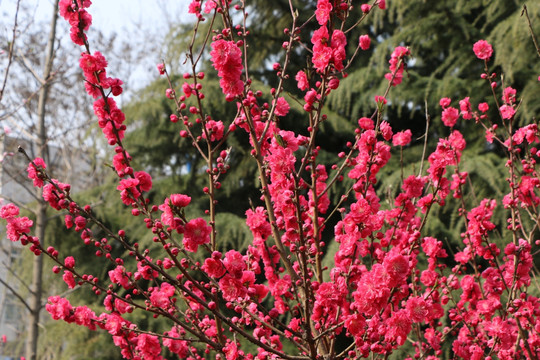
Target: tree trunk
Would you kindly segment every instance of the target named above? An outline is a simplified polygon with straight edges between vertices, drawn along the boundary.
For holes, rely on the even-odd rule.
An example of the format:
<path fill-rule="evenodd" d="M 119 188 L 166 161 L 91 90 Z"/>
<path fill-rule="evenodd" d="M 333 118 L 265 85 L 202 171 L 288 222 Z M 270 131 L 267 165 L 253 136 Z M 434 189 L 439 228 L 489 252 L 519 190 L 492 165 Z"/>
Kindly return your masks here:
<path fill-rule="evenodd" d="M 50 88 L 50 79 L 54 56 L 54 47 L 56 32 L 56 28 L 58 9 L 58 1 L 55 1 L 46 51 L 42 81 L 43 81 L 42 87 L 39 93 L 38 110 L 38 122 L 37 126 L 38 134 L 38 147 L 37 156 L 42 158 L 48 163 L 47 131 L 45 122 L 46 106 L 49 88 Z M 31 311 L 28 321 L 28 337 L 26 345 L 26 360 L 37 360 L 37 348 L 39 333 L 39 319 L 42 306 L 42 280 L 43 256 L 35 256 L 33 263 L 33 274 L 30 297 L 30 302 Z M 38 189 L 38 196 L 39 200 L 38 209 L 36 215 L 36 233 L 43 245 L 45 238 L 45 232 L 47 220 L 47 204 L 42 200 L 42 190 Z"/>

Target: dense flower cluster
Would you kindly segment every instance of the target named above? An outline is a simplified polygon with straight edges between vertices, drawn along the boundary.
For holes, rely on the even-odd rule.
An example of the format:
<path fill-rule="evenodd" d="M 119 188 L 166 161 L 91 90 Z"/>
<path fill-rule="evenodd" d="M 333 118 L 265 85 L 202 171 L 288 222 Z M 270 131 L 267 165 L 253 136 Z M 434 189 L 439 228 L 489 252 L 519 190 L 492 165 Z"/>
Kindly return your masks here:
<path fill-rule="evenodd" d="M 403 72 L 405 68 L 406 62 L 405 56 L 410 56 L 410 51 L 407 47 L 397 46 L 394 50 L 389 61 L 390 66 L 389 68 L 391 72 L 386 74 L 385 78 L 391 82 L 392 86 L 396 86 L 402 83 L 403 76 Z"/>
<path fill-rule="evenodd" d="M 8 239 L 14 242 L 21 240 L 22 241 L 26 241 L 32 225 L 33 225 L 33 221 L 25 217 L 19 217 L 19 208 L 12 204 L 8 204 L 0 208 L 0 218 L 7 220 L 7 225 L 6 230 Z"/>
<path fill-rule="evenodd" d="M 84 9 L 89 7 L 91 4 L 91 0 L 78 0 L 75 2 L 71 0 L 59 0 L 59 14 L 71 25 L 70 34 L 71 40 L 78 45 L 83 45 L 87 38 L 85 32 L 88 30 L 92 23 L 92 16 Z"/>
<path fill-rule="evenodd" d="M 459 358 L 537 359 L 540 355 L 540 300 L 529 288 L 532 282 L 536 223 L 530 228 L 522 213 L 538 221 L 540 180 L 536 168 L 536 149 L 540 140 L 538 124 L 511 127 L 518 108 L 517 91 L 510 87 L 503 89 L 501 106 L 496 100 L 500 121 L 489 122 L 487 101 L 476 105 L 466 96 L 453 108 L 451 98 L 441 98 L 441 120 L 449 134 L 440 138 L 418 174 L 402 174 L 399 189 L 383 199 L 377 190 L 381 172 L 392 157 L 394 147 L 400 152 L 412 142 L 411 130 L 394 131 L 382 113 L 391 100 L 389 90 L 402 82 L 409 48 L 396 47 L 391 56 L 387 92 L 375 97 L 376 113 L 359 118 L 354 140 L 347 144 L 348 152 L 338 153 L 339 163 L 324 166 L 317 142 L 317 132 L 327 117 L 323 112 L 326 96 L 339 86 L 346 59 L 347 34 L 339 27 L 349 14 L 349 3 L 341 0 L 318 0 L 313 17 L 316 29 L 311 38 L 312 64 L 294 75 L 309 121 L 303 134 L 280 128 L 279 119 L 291 111 L 283 85 L 270 91 L 266 102 L 244 70 L 242 51 L 247 31 L 240 26 L 208 30 L 210 57 L 227 100 L 236 102 L 236 115 L 230 120 L 216 120 L 204 110 L 203 72 L 186 73 L 179 92 L 171 81 L 165 95 L 177 105 L 170 121 L 184 126 L 179 135 L 190 140 L 207 162 L 208 185 L 202 190 L 211 199 L 205 216 L 190 216 L 191 196 L 173 193 L 154 205 L 146 193 L 153 188 L 150 174 L 132 169 L 130 156 L 122 143 L 125 129 L 124 116 L 112 97 L 121 94 L 122 81 L 106 77 L 107 60 L 100 52 L 91 53 L 84 32 L 91 23 L 86 9 L 91 1 L 61 1 L 61 15 L 72 24 L 72 41 L 85 47 L 80 60 L 88 94 L 95 99 L 94 110 L 107 141 L 116 147 L 112 162 L 119 179 L 117 187 L 121 199 L 152 233 L 152 246 L 134 241 L 138 236 L 125 230 L 111 231 L 95 218 L 89 205 L 81 206 L 70 196 L 70 186 L 48 176 L 43 159 L 35 159 L 28 167 L 28 176 L 36 187 L 43 187 L 43 197 L 54 209 L 66 211 L 65 226 L 78 232 L 85 245 L 96 248 L 96 255 L 109 261 L 106 279 L 78 272 L 78 261 L 51 247 L 42 250 L 39 240 L 29 235 L 32 221 L 19 215 L 19 209 L 11 203 L 0 208 L 0 216 L 7 221 L 8 239 L 30 245 L 34 254 L 46 253 L 56 264 L 52 272 L 60 274 L 69 289 L 88 284 L 97 295 L 103 295 L 104 312 L 98 315 L 84 305 L 75 307 L 59 295 L 50 297 L 45 307 L 54 319 L 108 332 L 125 359 L 163 359 L 162 347 L 182 358 L 201 359 L 213 351 L 219 359 L 300 360 L 386 357 L 410 341 L 410 358 L 442 358 L 445 342 Z M 482 199 L 469 210 L 463 201 L 459 214 L 464 226 L 457 252 L 426 232 L 426 222 L 435 207 L 444 207 L 450 195 L 461 200 L 470 175 L 459 168 L 467 144 L 456 123 L 471 118 L 485 126 L 487 140 L 497 140 L 508 152 L 509 190 L 500 203 L 493 199 Z M 220 247 L 215 192 L 220 189 L 220 176 L 227 173 L 230 149 L 223 148 L 227 136 L 238 128 L 246 132 L 258 170 L 262 202 L 244 212 L 253 239 L 245 251 Z M 243 6 L 230 7 L 230 1 L 192 0 L 187 11 L 203 22 L 206 15 L 223 17 L 225 24 L 234 24 L 236 17 L 246 16 Z M 501 230 L 493 218 L 498 210 L 507 211 L 510 237 L 503 245 L 492 240 L 494 232 Z M 164 327 L 150 331 L 129 315 L 137 310 L 163 318 Z M 491 58 L 492 46 L 482 40 L 473 45 L 474 54 L 483 61 Z M 332 203 L 331 194 L 338 180 L 350 185 L 337 204 Z M 387 8 L 385 0 L 361 6 L 364 15 Z M 333 266 L 324 268 L 323 255 L 335 246 Z M 272 66 L 282 79 L 288 77 L 286 62 Z M 357 50 L 370 48 L 370 37 L 360 36 Z M 294 27 L 285 48 L 299 41 Z M 337 334 L 348 344 L 337 354 Z M 97 225 L 107 234 L 96 238 L 91 225 Z M 119 257 L 110 242 L 123 248 L 125 256 Z M 157 65 L 160 74 L 170 79 L 164 64 Z M 249 354 L 245 342 L 251 342 L 257 349 Z M 198 68 L 198 61 L 191 55 L 192 69 Z"/>
<path fill-rule="evenodd" d="M 218 72 L 218 76 L 221 78 L 220 85 L 224 94 L 230 97 L 233 97 L 241 94 L 244 89 L 244 84 L 241 79 L 243 67 L 242 62 L 242 52 L 234 41 L 228 41 L 221 39 L 212 43 L 212 50 L 210 54 L 212 58 L 212 63 L 214 67 Z"/>

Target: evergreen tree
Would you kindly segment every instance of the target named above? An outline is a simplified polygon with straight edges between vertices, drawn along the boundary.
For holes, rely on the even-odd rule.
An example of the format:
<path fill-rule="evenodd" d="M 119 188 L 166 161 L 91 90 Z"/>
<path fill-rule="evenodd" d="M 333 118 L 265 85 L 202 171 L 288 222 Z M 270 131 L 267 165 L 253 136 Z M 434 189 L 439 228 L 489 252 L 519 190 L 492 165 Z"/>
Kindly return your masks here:
<path fill-rule="evenodd" d="M 321 158 L 328 166 L 337 160 L 325 155 L 347 150 L 345 144 L 353 139 L 350 131 L 359 117 L 370 116 L 375 107 L 374 96 L 382 94 L 388 82 L 383 75 L 388 72 L 388 59 L 395 46 L 408 46 L 412 52 L 403 86 L 390 93 L 385 115 L 395 131 L 410 128 L 414 133 L 412 146 L 419 146 L 416 158 L 405 159 L 411 164 L 407 175 L 419 170 L 426 122 L 426 109 L 431 118 L 430 128 L 433 136 L 428 139 L 428 150 L 434 147 L 432 140 L 448 131 L 440 122 L 441 108 L 437 105 L 441 97 L 451 97 L 453 107 L 467 94 L 475 94 L 470 100 L 474 107 L 493 96 L 485 80 L 470 81 L 483 69 L 472 52 L 472 44 L 484 37 L 493 44 L 496 51 L 490 69 L 504 75 L 497 87 L 510 86 L 523 90 L 524 96 L 518 119 L 530 119 L 540 108 L 531 87 L 537 86 L 534 74 L 540 73 L 539 63 L 520 58 L 518 54 L 534 52 L 525 18 L 521 16 L 521 3 L 500 1 L 499 7 L 483 2 L 415 2 L 396 0 L 391 3 L 386 11 L 377 11 L 357 26 L 355 22 L 363 16 L 357 4 L 349 10 L 356 13 L 347 28 L 355 34 L 354 38 L 367 33 L 373 42 L 371 48 L 359 54 L 346 70 L 348 76 L 328 98 L 328 119 L 320 129 Z M 135 144 L 133 156 L 150 168 L 160 167 L 162 175 L 171 175 L 175 178 L 173 191 L 201 189 L 205 166 L 187 139 L 182 139 L 178 134 L 179 127 L 169 121 L 169 115 L 173 113 L 172 102 L 163 95 L 164 83 L 160 80 L 144 90 L 140 97 L 144 101 L 131 103 L 126 114 L 140 126 L 127 138 Z M 252 85 L 253 90 L 272 88 L 272 63 L 283 61 L 282 43 L 288 38 L 281 30 L 290 19 L 289 0 L 271 1 L 255 0 L 249 9 L 248 23 L 251 34 L 249 70 L 253 77 L 264 81 Z M 230 149 L 231 172 L 223 176 L 223 190 L 218 193 L 218 210 L 240 216 L 252 200 L 256 203 L 260 195 L 255 189 L 257 182 L 255 165 L 246 149 L 249 148 L 245 134 L 237 132 L 232 135 L 224 147 Z M 476 131 L 465 131 L 476 154 L 468 169 L 472 177 L 485 178 L 486 187 L 471 190 L 471 195 L 482 191 L 486 196 L 502 191 L 505 185 L 496 169 L 503 170 L 495 146 L 487 147 L 483 134 Z M 294 79 L 296 71 L 310 68 L 309 44 L 295 49 L 288 71 L 287 98 L 292 106 L 291 113 L 279 124 L 283 128 L 301 131 L 303 125 L 295 121 L 304 110 L 294 106 L 296 97 L 301 96 Z M 182 53 L 190 44 L 191 36 L 184 24 L 178 24 L 167 37 L 167 52 L 173 66 L 179 66 L 185 57 Z M 460 227 L 446 214 L 441 214 L 440 219 L 429 224 L 430 230 L 436 228 L 441 237 L 459 239 Z M 207 104 L 207 112 L 217 119 L 232 120 L 237 108 L 221 100 Z M 395 166 L 387 168 L 379 191 L 390 192 L 401 172 L 399 162 L 394 158 Z M 307 22 L 306 16 L 316 5 L 311 1 L 299 0 L 291 2 L 298 11 L 298 25 Z M 211 68 L 203 82 L 208 97 L 221 91 Z M 540 5 L 530 4 L 529 13 L 537 33 Z M 332 192 L 334 204 L 339 201 L 339 196 L 348 185 L 346 180 Z M 311 23 L 301 29 L 300 38 L 308 40 L 313 30 Z M 199 190 L 200 213 L 207 207 L 203 193 Z M 461 120 L 458 128 L 473 128 L 468 122 Z M 174 77 L 176 89 L 180 88 L 184 80 Z M 488 114 L 493 120 L 499 117 L 495 108 Z M 351 55 L 357 44 L 349 43 L 347 50 Z M 488 173 L 478 164 L 492 164 Z M 149 133 L 156 140 L 150 144 L 145 141 Z M 454 211 L 463 204 L 456 202 Z M 204 31 L 204 22 L 199 31 Z"/>

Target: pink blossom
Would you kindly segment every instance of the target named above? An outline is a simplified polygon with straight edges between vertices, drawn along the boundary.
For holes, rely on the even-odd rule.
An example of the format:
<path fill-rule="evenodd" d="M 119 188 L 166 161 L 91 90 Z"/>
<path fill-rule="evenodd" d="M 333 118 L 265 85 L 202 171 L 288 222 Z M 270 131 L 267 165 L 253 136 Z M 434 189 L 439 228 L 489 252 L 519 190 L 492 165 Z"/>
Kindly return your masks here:
<path fill-rule="evenodd" d="M 327 45 L 329 42 L 329 35 L 328 30 L 326 26 L 322 26 L 317 30 L 314 33 L 311 39 L 313 45 L 313 54 L 312 61 L 314 66 L 318 71 L 322 72 L 330 63 L 332 59 L 333 52 L 331 47 Z"/>
<path fill-rule="evenodd" d="M 70 271 L 66 270 L 64 272 L 63 279 L 64 281 L 68 286 L 71 289 L 75 288 L 76 284 L 73 274 Z"/>
<path fill-rule="evenodd" d="M 332 56 L 332 61 L 336 70 L 341 71 L 343 68 L 343 62 L 346 58 L 346 54 L 345 47 L 347 43 L 346 37 L 344 33 L 340 30 L 334 30 L 332 34 L 331 40 Z"/>
<path fill-rule="evenodd" d="M 246 223 L 250 229 L 253 232 L 255 239 L 266 240 L 271 233 L 271 227 L 267 220 L 266 211 L 264 208 L 259 206 L 254 211 L 249 208 L 246 212 Z"/>
<path fill-rule="evenodd" d="M 77 216 L 74 221 L 75 227 L 75 231 L 79 232 L 80 231 L 84 229 L 86 227 L 87 221 L 83 216 Z"/>
<path fill-rule="evenodd" d="M 450 107 L 448 107 L 444 109 L 442 113 L 441 118 L 442 121 L 445 126 L 451 127 L 455 126 L 456 123 L 459 117 L 459 112 L 456 108 Z"/>
<path fill-rule="evenodd" d="M 74 260 L 73 256 L 69 256 L 65 258 L 64 262 L 64 266 L 69 269 L 72 269 L 75 265 L 75 258 Z"/>
<path fill-rule="evenodd" d="M 183 359 L 187 357 L 189 351 L 188 342 L 180 339 L 181 335 L 175 327 L 174 327 L 168 332 L 164 334 L 168 337 L 163 338 L 163 345 L 167 347 L 172 353 L 177 354 L 179 358 Z"/>
<path fill-rule="evenodd" d="M 14 218 L 19 215 L 19 208 L 15 205 L 11 203 L 5 205 L 0 208 L 0 217 L 4 219 L 10 219 Z"/>
<path fill-rule="evenodd" d="M 325 68 L 329 65 L 332 58 L 332 49 L 328 46 L 322 45 L 314 47 L 313 56 L 312 61 L 314 66 L 317 70 L 322 72 Z"/>
<path fill-rule="evenodd" d="M 81 46 L 84 45 L 84 44 L 87 39 L 87 35 L 83 32 L 77 27 L 72 26 L 70 30 L 70 37 L 73 43 L 74 43 Z"/>
<path fill-rule="evenodd" d="M 432 258 L 436 257 L 440 257 L 443 258 L 448 256 L 446 252 L 443 248 L 442 242 L 432 237 L 425 237 L 423 240 L 422 244 L 422 248 L 428 257 Z"/>
<path fill-rule="evenodd" d="M 380 125 L 380 131 L 383 137 L 386 141 L 390 141 L 391 137 L 392 139 L 393 132 L 391 127 L 389 123 L 385 121 L 382 121 Z"/>
<path fill-rule="evenodd" d="M 193 90 L 190 85 L 186 82 L 184 82 L 182 86 L 182 89 L 186 97 L 189 98 L 192 94 Z"/>
<path fill-rule="evenodd" d="M 225 258 L 223 262 L 228 272 L 234 277 L 238 279 L 242 277 L 243 272 L 246 268 L 246 264 L 242 256 L 237 250 L 231 250 L 226 253 Z"/>
<path fill-rule="evenodd" d="M 156 66 L 160 75 L 164 75 L 165 73 L 165 64 L 161 63 L 158 63 Z"/>
<path fill-rule="evenodd" d="M 330 16 L 332 9 L 332 5 L 331 5 L 329 0 L 318 0 L 317 4 L 317 8 L 315 12 L 317 21 L 318 21 L 319 25 L 326 25 L 330 17 Z"/>
<path fill-rule="evenodd" d="M 385 270 L 389 277 L 388 280 L 388 286 L 393 287 L 400 286 L 406 279 L 408 275 L 410 267 L 408 259 L 404 256 L 400 254 L 395 251 L 391 251 L 385 258 L 382 264 Z"/>
<path fill-rule="evenodd" d="M 362 336 L 365 332 L 366 321 L 364 317 L 362 315 L 358 314 L 354 314 L 346 317 L 348 318 L 345 320 L 345 324 L 344 324 L 347 329 L 354 337 L 358 338 Z"/>
<path fill-rule="evenodd" d="M 141 277 L 146 280 L 150 280 L 154 279 L 158 276 L 158 272 L 152 268 L 153 267 L 147 264 L 152 262 L 150 258 L 146 256 L 146 259 L 138 262 L 137 265 L 137 270 L 138 270 L 134 275 L 135 279 L 137 279 L 137 277 Z"/>
<path fill-rule="evenodd" d="M 441 98 L 439 103 L 440 105 L 443 109 L 447 108 L 450 104 L 451 103 L 451 99 L 446 97 L 445 98 Z"/>
<path fill-rule="evenodd" d="M 526 141 L 530 144 L 532 144 L 539 141 L 539 132 L 537 124 L 530 124 L 525 126 L 518 129 L 514 134 L 512 138 L 516 144 L 520 144 Z"/>
<path fill-rule="evenodd" d="M 206 244 L 210 242 L 210 236 L 212 229 L 206 222 L 203 218 L 197 218 L 190 221 L 185 225 L 185 229 L 183 243 L 187 250 L 191 252 L 196 252 L 199 245 Z"/>
<path fill-rule="evenodd" d="M 231 341 L 225 346 L 223 350 L 225 354 L 226 360 L 237 360 L 239 357 L 238 353 L 238 349 L 237 345 L 235 341 Z"/>
<path fill-rule="evenodd" d="M 91 82 L 95 82 L 95 74 L 93 73 L 104 71 L 107 66 L 107 61 L 103 55 L 99 51 L 95 51 L 93 55 L 83 52 L 79 61 L 79 64 L 84 73 L 87 80 Z"/>
<path fill-rule="evenodd" d="M 278 116 L 286 116 L 289 111 L 290 107 L 284 97 L 279 97 L 277 100 L 275 111 L 275 114 Z"/>
<path fill-rule="evenodd" d="M 67 321 L 71 314 L 72 307 L 68 300 L 59 296 L 53 296 L 48 298 L 48 302 L 45 306 L 46 310 L 50 313 L 53 319 L 56 320 L 62 319 Z"/>
<path fill-rule="evenodd" d="M 338 88 L 340 83 L 340 80 L 337 78 L 333 78 L 328 81 L 328 88 L 334 90 Z"/>
<path fill-rule="evenodd" d="M 503 94 L 502 99 L 505 104 L 510 105 L 514 104 L 516 100 L 516 90 L 511 87 L 507 87 L 503 90 Z"/>
<path fill-rule="evenodd" d="M 109 271 L 108 274 L 110 279 L 112 283 L 118 284 L 126 289 L 130 289 L 130 281 L 127 275 L 126 276 L 126 271 L 124 267 L 122 266 L 118 266 L 114 269 Z"/>
<path fill-rule="evenodd" d="M 84 326 L 90 329 L 91 330 L 95 330 L 96 326 L 93 320 L 97 318 L 95 314 L 92 310 L 85 306 L 78 306 L 75 310 L 73 315 L 74 321 L 76 324 Z"/>
<path fill-rule="evenodd" d="M 409 144 L 411 142 L 412 134 L 410 130 L 406 130 L 396 133 L 393 137 L 392 142 L 394 146 L 405 146 Z"/>
<path fill-rule="evenodd" d="M 499 108 L 501 115 L 503 119 L 512 119 L 515 113 L 515 109 L 511 106 L 504 104 L 506 105 L 503 105 Z"/>
<path fill-rule="evenodd" d="M 430 287 L 434 285 L 439 277 L 437 273 L 436 272 L 432 270 L 427 269 L 423 271 L 422 271 L 421 275 L 420 280 L 424 285 Z"/>
<path fill-rule="evenodd" d="M 139 350 L 144 357 L 145 358 L 157 360 L 161 360 L 163 358 L 159 355 L 161 352 L 161 346 L 158 337 L 154 335 L 143 334 L 138 334 L 136 349 Z"/>
<path fill-rule="evenodd" d="M 201 9 L 201 4 L 199 0 L 192 0 L 188 7 L 188 13 L 195 14 L 199 14 Z"/>
<path fill-rule="evenodd" d="M 390 290 L 383 278 L 384 275 L 382 265 L 378 264 L 375 264 L 371 271 L 363 274 L 357 286 L 357 290 L 353 292 L 353 297 L 354 297 L 357 309 L 364 315 L 372 315 L 378 312 L 386 303 L 390 295 Z"/>
<path fill-rule="evenodd" d="M 402 81 L 403 76 L 404 66 L 405 57 L 410 55 L 410 51 L 407 47 L 399 46 L 394 49 L 394 50 L 389 61 L 390 66 L 389 68 L 391 72 L 386 74 L 385 73 L 385 78 L 390 81 L 392 86 L 398 86 Z"/>
<path fill-rule="evenodd" d="M 361 35 L 359 38 L 359 44 L 361 49 L 364 50 L 368 50 L 370 46 L 371 42 L 369 35 Z"/>
<path fill-rule="evenodd" d="M 376 95 L 375 97 L 375 101 L 378 105 L 379 103 L 382 104 L 387 104 L 387 99 L 383 96 Z"/>
<path fill-rule="evenodd" d="M 423 322 L 426 318 L 429 312 L 427 308 L 427 305 L 425 301 L 422 297 L 412 297 L 407 300 L 406 308 L 412 321 L 412 322 L 419 323 Z"/>
<path fill-rule="evenodd" d="M 411 175 L 405 179 L 403 183 L 403 189 L 408 197 L 411 198 L 419 197 L 422 195 L 424 186 L 425 184 L 425 180 L 421 177 L 417 177 L 413 175 Z"/>
<path fill-rule="evenodd" d="M 72 16 L 76 16 L 76 13 L 73 7 L 73 3 L 72 0 L 60 0 L 59 3 L 59 13 L 65 20 L 69 21 Z"/>
<path fill-rule="evenodd" d="M 9 219 L 6 227 L 6 234 L 8 239 L 13 242 L 20 240 L 23 235 L 27 235 L 30 231 L 31 226 L 33 225 L 33 221 L 25 217 L 15 217 Z"/>
<path fill-rule="evenodd" d="M 171 285 L 166 282 L 162 283 L 160 288 L 154 288 L 150 296 L 150 300 L 153 306 L 157 308 L 164 309 L 168 307 L 170 303 L 170 299 L 175 293 L 175 288 Z"/>
<path fill-rule="evenodd" d="M 32 179 L 33 181 L 33 186 L 41 188 L 43 186 L 44 182 L 44 178 L 40 171 L 46 169 L 46 165 L 43 159 L 38 157 L 33 160 L 33 163 L 29 163 L 28 167 L 27 168 L 28 178 Z"/>
<path fill-rule="evenodd" d="M 118 174 L 125 172 L 124 171 L 129 164 L 129 162 L 131 158 L 127 152 L 124 153 L 122 152 L 115 154 L 113 158 L 113 165 Z"/>
<path fill-rule="evenodd" d="M 161 215 L 161 220 L 163 224 L 169 226 L 175 230 L 179 233 L 183 233 L 184 229 L 183 227 L 184 223 L 182 219 L 176 216 L 173 210 L 172 206 L 176 206 L 173 203 L 171 206 L 171 199 L 166 198 L 163 204 L 158 207 L 163 213 Z M 180 194 L 175 194 L 178 195 Z"/>
<path fill-rule="evenodd" d="M 222 261 L 219 259 L 215 259 L 212 257 L 213 258 L 209 258 L 205 259 L 204 266 L 203 264 L 202 268 L 210 277 L 219 278 L 224 275 L 226 270 L 224 265 Z"/>
<path fill-rule="evenodd" d="M 144 171 L 139 171 L 134 173 L 135 178 L 139 181 L 139 186 L 142 191 L 150 191 L 152 187 L 152 179 L 150 175 Z"/>
<path fill-rule="evenodd" d="M 189 205 L 191 201 L 191 197 L 183 194 L 171 194 L 170 197 L 170 201 L 173 205 L 178 207 L 183 208 Z"/>
<path fill-rule="evenodd" d="M 407 336 L 410 332 L 412 328 L 411 319 L 409 316 L 409 312 L 403 309 L 401 309 L 393 313 L 390 318 L 387 322 L 387 330 L 384 335 L 386 341 L 396 341 L 398 345 L 403 345 L 407 339 Z"/>
<path fill-rule="evenodd" d="M 308 80 L 306 75 L 304 71 L 300 71 L 296 74 L 295 78 L 297 82 L 297 85 L 300 90 L 305 91 L 309 86 Z"/>
<path fill-rule="evenodd" d="M 210 120 L 206 122 L 205 127 L 210 137 L 210 141 L 218 141 L 222 139 L 223 137 L 224 129 L 224 125 L 222 121 L 218 121 Z M 207 138 L 205 133 L 203 133 L 203 138 Z"/>
<path fill-rule="evenodd" d="M 218 40 L 212 43 L 212 50 L 210 53 L 214 67 L 218 72 L 218 76 L 221 76 L 220 85 L 225 95 L 236 96 L 241 94 L 244 88 L 243 83 L 240 78 L 243 70 L 242 59 L 242 52 L 238 47 L 234 41 Z"/>
<path fill-rule="evenodd" d="M 461 115 L 464 120 L 468 120 L 472 119 L 471 105 L 469 99 L 471 98 L 467 97 L 465 98 L 459 102 L 461 113 Z"/>
<path fill-rule="evenodd" d="M 371 118 L 363 117 L 358 120 L 358 124 L 361 129 L 366 130 L 373 130 L 375 125 L 374 124 L 373 120 Z"/>
<path fill-rule="evenodd" d="M 478 40 L 473 46 L 473 50 L 478 59 L 485 60 L 489 60 L 492 55 L 493 50 L 492 47 L 487 41 L 483 40 Z"/>
<path fill-rule="evenodd" d="M 123 90 L 122 85 L 123 85 L 123 81 L 117 78 L 106 78 L 102 85 L 103 85 L 103 87 L 107 89 L 110 88 L 113 96 L 117 96 L 121 94 L 122 94 Z M 121 113 L 123 116 L 123 114 L 118 108 L 117 111 Z"/>
<path fill-rule="evenodd" d="M 74 15 L 69 17 L 68 21 L 71 26 L 71 30 L 77 30 L 82 29 L 83 31 L 87 31 L 92 23 L 92 17 L 87 11 L 83 9 L 79 9 L 78 11 L 78 15 Z"/>
<path fill-rule="evenodd" d="M 141 194 L 137 187 L 139 184 L 139 180 L 135 178 L 124 179 L 120 180 L 120 184 L 117 186 L 117 190 L 121 191 L 121 198 L 124 204 L 129 205 L 134 204 Z"/>
<path fill-rule="evenodd" d="M 246 289 L 241 282 L 241 281 L 227 274 L 220 279 L 219 284 L 223 297 L 227 301 L 235 301 L 239 299 L 239 298 L 243 298 L 247 294 Z"/>
<path fill-rule="evenodd" d="M 204 12 L 205 14 L 209 14 L 212 10 L 217 8 L 217 4 L 215 0 L 209 0 L 205 2 Z"/>
<path fill-rule="evenodd" d="M 489 110 L 489 106 L 488 103 L 484 102 L 482 104 L 481 102 L 478 106 L 479 111 L 481 111 L 483 113 L 487 112 Z"/>

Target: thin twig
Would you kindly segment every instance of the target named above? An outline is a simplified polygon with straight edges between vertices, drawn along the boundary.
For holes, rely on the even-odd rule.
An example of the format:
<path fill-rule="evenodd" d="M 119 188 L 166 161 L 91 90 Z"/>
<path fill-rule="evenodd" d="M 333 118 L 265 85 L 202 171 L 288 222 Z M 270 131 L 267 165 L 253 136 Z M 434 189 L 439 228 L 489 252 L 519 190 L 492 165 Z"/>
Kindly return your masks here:
<path fill-rule="evenodd" d="M 536 37 L 534 33 L 532 25 L 529 17 L 527 8 L 525 4 L 523 5 L 523 9 L 521 13 L 521 16 L 525 15 L 527 19 L 529 31 L 533 42 L 535 46 L 538 55 L 540 58 L 540 48 L 537 41 Z"/>
<path fill-rule="evenodd" d="M 428 110 L 427 97 L 425 100 L 425 109 L 426 127 L 424 135 L 424 143 L 420 167 L 418 175 L 420 177 L 423 171 L 423 167 L 427 148 L 428 134 L 430 122 L 430 116 L 428 112 Z"/>
<path fill-rule="evenodd" d="M 4 77 L 2 85 L 2 87 L 0 90 L 0 102 L 1 102 L 7 82 L 8 77 L 13 58 L 14 46 L 16 39 L 17 32 L 16 32 L 18 24 L 17 24 L 19 9 L 20 0 L 17 1 L 15 16 L 14 19 L 14 24 L 12 32 L 12 40 L 9 45 L 8 56 L 8 60 L 6 68 L 4 73 Z"/>

